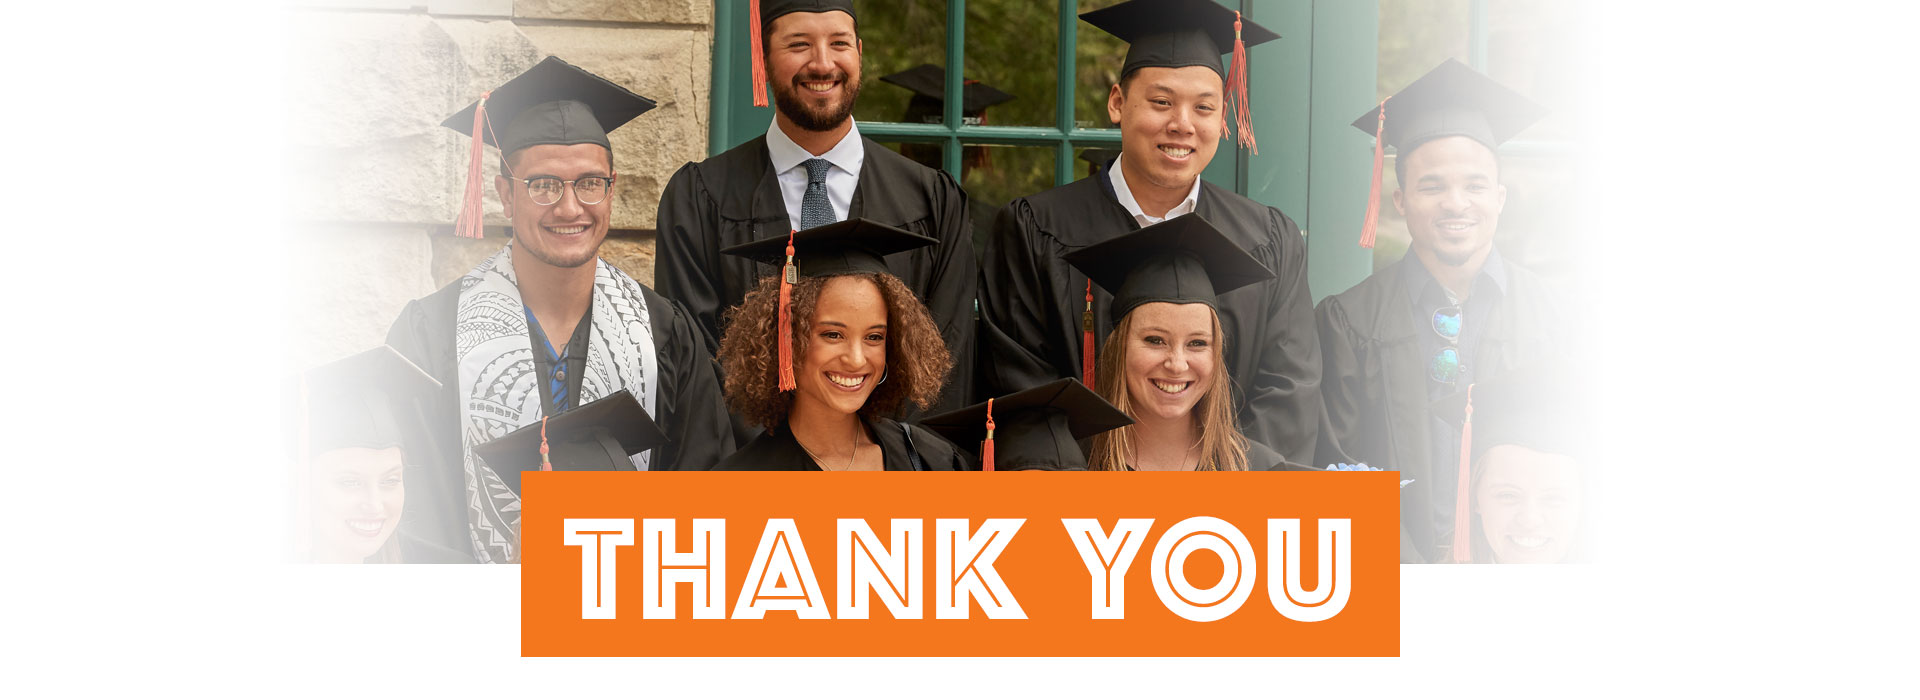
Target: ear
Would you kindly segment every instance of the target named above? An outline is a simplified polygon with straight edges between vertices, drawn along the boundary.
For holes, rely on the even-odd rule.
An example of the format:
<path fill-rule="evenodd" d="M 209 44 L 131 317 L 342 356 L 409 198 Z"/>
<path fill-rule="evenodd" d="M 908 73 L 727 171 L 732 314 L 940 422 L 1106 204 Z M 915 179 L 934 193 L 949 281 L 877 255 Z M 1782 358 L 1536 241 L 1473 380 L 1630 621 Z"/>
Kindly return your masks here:
<path fill-rule="evenodd" d="M 1122 108 L 1124 104 L 1125 96 L 1121 85 L 1117 83 L 1111 87 L 1107 106 L 1110 121 L 1114 124 L 1120 124 Z"/>
<path fill-rule="evenodd" d="M 1404 218 L 1405 214 L 1403 195 L 1403 189 L 1397 187 L 1392 194 L 1392 200 L 1394 207 L 1399 214 Z"/>
<path fill-rule="evenodd" d="M 1495 205 L 1495 213 L 1497 214 L 1503 211 L 1507 198 L 1508 190 L 1504 184 L 1497 185 Z"/>
<path fill-rule="evenodd" d="M 513 180 L 503 176 L 496 176 L 495 181 L 496 192 L 499 197 L 503 207 L 503 215 L 511 220 L 513 214 L 512 209 L 513 199 L 512 195 L 513 189 Z"/>

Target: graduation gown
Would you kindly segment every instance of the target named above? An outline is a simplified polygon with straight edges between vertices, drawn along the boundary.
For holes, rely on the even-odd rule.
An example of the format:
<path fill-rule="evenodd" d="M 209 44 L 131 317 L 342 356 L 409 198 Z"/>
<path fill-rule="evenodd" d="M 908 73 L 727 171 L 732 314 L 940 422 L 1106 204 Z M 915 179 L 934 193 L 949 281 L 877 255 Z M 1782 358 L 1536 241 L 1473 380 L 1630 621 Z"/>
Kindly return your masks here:
<path fill-rule="evenodd" d="M 661 294 L 685 305 L 695 325 L 717 349 L 725 311 L 737 305 L 761 277 L 778 273 L 776 266 L 718 253 L 721 249 L 787 233 L 791 225 L 763 135 L 703 162 L 686 164 L 671 177 L 658 205 L 656 283 Z M 887 257 L 888 268 L 924 302 L 953 356 L 954 367 L 942 396 L 927 412 L 935 413 L 969 404 L 974 358 L 974 300 L 978 278 L 966 195 L 946 172 L 928 168 L 863 137 L 865 156 L 849 209 L 849 218 L 866 218 L 940 240 L 939 244 Z"/>
<path fill-rule="evenodd" d="M 1435 478 L 1433 416 L 1429 394 L 1428 360 L 1421 344 L 1422 334 L 1431 333 L 1430 320 L 1415 318 L 1410 307 L 1406 275 L 1396 266 L 1372 275 L 1344 293 L 1324 298 L 1315 311 L 1324 362 L 1320 438 L 1314 464 L 1357 463 L 1401 471 L 1401 478 L 1414 480 L 1401 490 L 1402 562 L 1414 563 L 1437 561 L 1448 542 L 1430 527 L 1436 488 L 1457 489 L 1457 465 L 1447 465 L 1443 472 L 1451 478 Z M 1557 301 L 1542 279 L 1502 258 L 1507 280 L 1500 306 L 1475 348 L 1475 377 L 1478 382 L 1553 354 L 1559 333 Z M 1399 264 L 1420 264 L 1410 257 Z"/>
<path fill-rule="evenodd" d="M 406 474 L 409 512 L 419 503 L 437 513 L 446 513 L 438 527 L 416 528 L 412 534 L 431 543 L 461 551 L 471 550 L 460 423 L 458 370 L 455 331 L 461 280 L 456 280 L 428 296 L 408 303 L 389 331 L 387 343 L 443 384 L 438 398 L 428 410 L 429 438 L 440 458 L 422 468 L 419 480 L 413 472 Z M 704 469 L 716 463 L 736 446 L 720 389 L 718 368 L 703 335 L 692 326 L 687 311 L 643 286 L 641 291 L 648 305 L 660 379 L 655 420 L 671 441 L 655 452 L 650 467 L 655 470 Z"/>
<path fill-rule="evenodd" d="M 1140 228 L 1115 196 L 1107 176 L 1097 175 L 1014 201 L 996 217 L 982 263 L 980 396 L 1002 395 L 1064 377 L 1082 377 L 1082 314 L 1085 309 L 1086 277 L 1061 259 L 1064 254 Z M 1274 449 L 1292 461 L 1304 462 L 1313 454 L 1319 409 L 1320 355 L 1306 273 L 1306 245 L 1296 224 L 1279 211 L 1203 181 L 1195 211 L 1276 274 L 1276 278 L 1219 295 L 1218 308 L 1226 342 L 1224 354 L 1231 380 L 1240 430 L 1250 439 Z M 1113 327 L 1107 312 L 1112 295 L 1094 285 L 1095 352 Z"/>
<path fill-rule="evenodd" d="M 824 471 L 787 430 L 776 428 L 764 432 L 732 455 L 720 461 L 715 471 Z M 885 418 L 861 419 L 869 437 L 882 447 L 884 469 L 888 471 L 914 471 L 909 453 L 908 436 L 899 422 Z M 929 471 L 954 471 L 975 469 L 951 443 L 932 431 L 916 426 L 911 432 L 912 450 L 918 453 Z"/>

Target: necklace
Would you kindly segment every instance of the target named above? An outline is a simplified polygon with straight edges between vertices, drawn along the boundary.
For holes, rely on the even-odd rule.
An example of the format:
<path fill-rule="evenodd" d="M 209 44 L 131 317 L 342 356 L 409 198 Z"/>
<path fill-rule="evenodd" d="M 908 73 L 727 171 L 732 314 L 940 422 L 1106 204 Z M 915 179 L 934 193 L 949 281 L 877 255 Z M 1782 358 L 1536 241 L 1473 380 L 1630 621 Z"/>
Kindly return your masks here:
<path fill-rule="evenodd" d="M 827 462 L 801 442 L 796 435 L 794 440 L 811 459 L 824 470 L 832 470 L 827 467 Z M 861 446 L 856 438 L 854 446 L 847 463 L 841 471 L 850 471 L 854 462 L 857 458 L 858 451 Z"/>

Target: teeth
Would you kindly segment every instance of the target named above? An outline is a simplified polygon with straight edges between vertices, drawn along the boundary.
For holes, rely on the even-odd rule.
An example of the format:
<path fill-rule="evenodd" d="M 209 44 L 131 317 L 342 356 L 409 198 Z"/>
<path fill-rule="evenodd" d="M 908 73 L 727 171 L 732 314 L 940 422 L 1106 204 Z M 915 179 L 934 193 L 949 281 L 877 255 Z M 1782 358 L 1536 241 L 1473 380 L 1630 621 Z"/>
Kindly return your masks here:
<path fill-rule="evenodd" d="M 833 383 L 840 386 L 852 388 L 861 386 L 864 382 L 865 376 L 847 377 L 843 377 L 830 373 L 826 375 Z"/>
<path fill-rule="evenodd" d="M 1508 539 L 1517 546 L 1528 549 L 1537 549 L 1545 546 L 1552 539 L 1545 537 L 1522 537 L 1509 535 Z"/>
<path fill-rule="evenodd" d="M 347 520 L 348 525 L 358 531 L 370 534 L 376 534 L 383 528 L 384 522 L 379 520 Z"/>
<path fill-rule="evenodd" d="M 1192 153 L 1194 149 L 1168 146 L 1161 146 L 1160 150 L 1174 157 L 1184 157 Z"/>
<path fill-rule="evenodd" d="M 826 92 L 831 90 L 837 84 L 834 82 L 805 82 L 801 84 L 808 89 L 817 92 Z"/>
<path fill-rule="evenodd" d="M 582 232 L 587 228 L 584 226 L 576 226 L 574 227 L 549 227 L 550 230 L 557 234 L 565 235 L 569 235 Z"/>
<path fill-rule="evenodd" d="M 1164 392 L 1171 394 L 1178 393 L 1185 390 L 1192 382 L 1174 383 L 1168 383 L 1157 380 L 1151 380 L 1155 387 Z"/>

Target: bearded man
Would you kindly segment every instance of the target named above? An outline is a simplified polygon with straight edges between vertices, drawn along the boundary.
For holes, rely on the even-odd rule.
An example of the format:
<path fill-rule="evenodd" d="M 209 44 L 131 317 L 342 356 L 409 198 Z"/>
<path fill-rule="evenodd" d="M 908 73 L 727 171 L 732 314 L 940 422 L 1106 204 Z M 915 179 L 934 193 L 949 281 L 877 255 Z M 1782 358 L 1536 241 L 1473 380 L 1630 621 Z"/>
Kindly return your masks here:
<path fill-rule="evenodd" d="M 777 272 L 776 266 L 719 253 L 723 248 L 854 218 L 865 218 L 939 240 L 937 245 L 887 256 L 889 272 L 906 282 L 930 311 L 954 360 L 954 372 L 933 411 L 967 404 L 974 353 L 973 311 L 978 270 L 973 253 L 966 195 L 947 172 L 928 168 L 861 136 L 851 114 L 861 88 L 862 49 L 852 0 L 770 0 L 762 3 L 753 52 L 773 90 L 776 115 L 766 134 L 698 164 L 687 164 L 673 176 L 661 198 L 658 213 L 657 286 L 662 294 L 685 305 L 711 340 L 721 337 L 724 311 L 738 304 L 761 276 Z M 755 83 L 756 103 L 764 106 L 766 86 Z"/>

